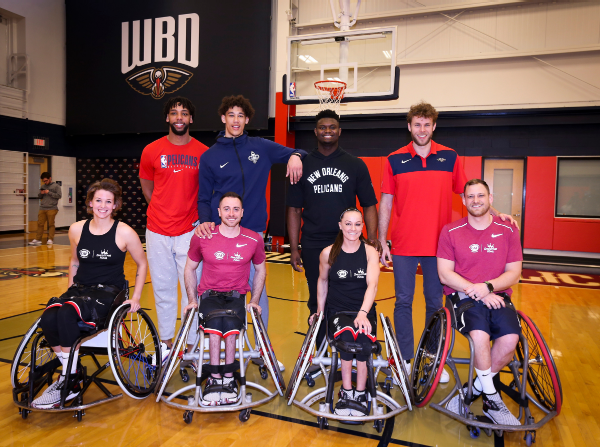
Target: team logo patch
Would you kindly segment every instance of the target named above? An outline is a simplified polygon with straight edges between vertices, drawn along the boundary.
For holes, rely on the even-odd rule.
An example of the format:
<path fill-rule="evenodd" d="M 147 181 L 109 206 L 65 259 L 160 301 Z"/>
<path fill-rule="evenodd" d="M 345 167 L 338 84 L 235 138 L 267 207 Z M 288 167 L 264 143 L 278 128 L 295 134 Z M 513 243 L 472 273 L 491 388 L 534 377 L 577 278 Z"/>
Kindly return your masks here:
<path fill-rule="evenodd" d="M 366 274 L 364 270 L 361 268 L 359 268 L 357 272 L 354 275 L 355 277 L 360 278 L 364 278 Z"/>
<path fill-rule="evenodd" d="M 248 159 L 251 161 L 255 164 L 256 164 L 259 158 L 259 155 L 254 153 L 252 150 L 250 157 L 249 155 Z"/>
<path fill-rule="evenodd" d="M 161 99 L 164 95 L 173 93 L 180 89 L 190 80 L 193 75 L 191 72 L 180 68 L 170 67 L 163 67 L 157 68 L 151 67 L 140 71 L 126 78 L 127 83 L 137 92 L 143 95 L 149 95 L 155 99 Z"/>
<path fill-rule="evenodd" d="M 479 245 L 477 244 L 473 244 L 469 246 L 470 250 L 474 253 L 478 252 L 479 250 Z"/>
<path fill-rule="evenodd" d="M 344 270 L 339 270 L 337 273 L 339 278 L 343 279 L 347 277 L 348 273 L 348 271 Z"/>
<path fill-rule="evenodd" d="M 488 246 L 484 248 L 485 251 L 489 253 L 493 253 L 498 249 L 496 248 L 495 248 L 493 244 L 489 243 L 491 244 L 486 245 Z"/>
<path fill-rule="evenodd" d="M 225 253 L 221 251 L 217 251 L 219 252 L 215 252 L 215 254 L 214 254 L 217 260 L 223 260 L 225 256 Z"/>
<path fill-rule="evenodd" d="M 161 161 L 161 168 L 167 168 L 167 156 L 165 155 L 161 155 L 160 159 Z"/>
<path fill-rule="evenodd" d="M 79 252 L 80 257 L 85 259 L 86 258 L 89 256 L 90 252 L 89 250 L 85 249 L 81 249 Z"/>
<path fill-rule="evenodd" d="M 235 253 L 232 257 L 232 260 L 238 262 L 242 260 L 243 260 L 243 258 L 239 253 Z"/>
<path fill-rule="evenodd" d="M 442 162 L 446 161 L 446 159 L 444 158 L 438 158 L 437 161 Z"/>

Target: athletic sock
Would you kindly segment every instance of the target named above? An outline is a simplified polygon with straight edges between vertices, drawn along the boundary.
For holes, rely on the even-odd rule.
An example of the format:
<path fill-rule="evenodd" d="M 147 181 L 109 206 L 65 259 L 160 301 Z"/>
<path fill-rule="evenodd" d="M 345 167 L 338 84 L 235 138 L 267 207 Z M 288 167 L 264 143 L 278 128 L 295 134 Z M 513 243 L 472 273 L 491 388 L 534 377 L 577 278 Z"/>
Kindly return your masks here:
<path fill-rule="evenodd" d="M 479 393 L 477 394 L 481 394 L 482 390 L 482 385 L 478 375 L 474 381 L 473 388 Z M 496 372 L 492 372 L 488 375 L 493 378 L 496 374 L 499 374 Z"/>
<path fill-rule="evenodd" d="M 478 379 L 479 379 L 481 388 L 484 394 L 490 395 L 496 393 L 495 387 L 493 383 L 493 376 L 491 372 L 491 367 L 485 370 L 480 370 L 476 368 L 475 369 Z"/>
<path fill-rule="evenodd" d="M 56 352 L 57 357 L 60 361 L 62 366 L 61 371 L 61 373 L 59 379 L 59 383 L 63 381 L 66 376 L 67 366 L 68 357 L 68 353 L 63 353 L 62 351 L 57 353 Z"/>
<path fill-rule="evenodd" d="M 77 365 L 79 353 L 79 351 L 77 348 L 73 353 L 73 362 L 71 368 L 71 374 L 75 374 L 77 370 Z M 65 361 L 65 364 L 67 364 L 69 355 L 68 353 L 63 353 L 67 355 L 67 357 Z"/>

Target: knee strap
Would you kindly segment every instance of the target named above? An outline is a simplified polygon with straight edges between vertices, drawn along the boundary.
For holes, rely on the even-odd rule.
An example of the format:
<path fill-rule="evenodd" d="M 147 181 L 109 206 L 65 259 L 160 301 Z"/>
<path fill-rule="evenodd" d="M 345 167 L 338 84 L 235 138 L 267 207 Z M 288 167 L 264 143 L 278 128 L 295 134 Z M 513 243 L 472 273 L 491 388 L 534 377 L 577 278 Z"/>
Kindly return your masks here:
<path fill-rule="evenodd" d="M 239 360 L 232 363 L 223 365 L 213 365 L 207 364 L 203 365 L 203 369 L 205 369 L 213 374 L 220 374 L 222 375 L 226 373 L 233 373 L 237 372 L 240 368 Z"/>

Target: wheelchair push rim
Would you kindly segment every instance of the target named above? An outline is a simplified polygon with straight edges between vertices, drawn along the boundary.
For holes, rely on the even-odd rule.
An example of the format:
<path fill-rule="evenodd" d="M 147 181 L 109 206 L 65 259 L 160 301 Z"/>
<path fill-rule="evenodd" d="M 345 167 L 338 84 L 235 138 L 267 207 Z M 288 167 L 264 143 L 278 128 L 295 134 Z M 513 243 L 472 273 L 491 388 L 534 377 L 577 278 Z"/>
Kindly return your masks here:
<path fill-rule="evenodd" d="M 527 381 L 535 396 L 540 404 L 549 411 L 556 411 L 556 415 L 560 414 L 562 405 L 562 389 L 557 369 L 549 348 L 535 323 L 526 315 L 522 311 L 517 311 L 520 319 L 522 332 L 527 340 L 529 350 L 528 369 Z M 517 354 L 518 358 L 522 363 L 524 360 L 524 350 L 520 339 L 517 345 Z"/>
<path fill-rule="evenodd" d="M 449 310 L 445 308 L 441 308 L 430 318 L 422 335 L 417 349 L 412 374 L 412 381 L 414 402 L 417 407 L 423 407 L 430 401 L 435 392 L 443 371 L 448 352 L 451 336 L 451 327 L 448 323 L 450 320 Z"/>
<path fill-rule="evenodd" d="M 150 395 L 154 390 L 158 382 L 162 366 L 161 347 L 157 330 L 148 315 L 141 309 L 134 313 L 128 313 L 129 304 L 124 304 L 117 309 L 111 318 L 109 330 L 108 356 L 115 378 L 119 385 L 128 396 L 137 399 L 142 399 Z"/>
<path fill-rule="evenodd" d="M 301 381 L 309 365 L 313 353 L 316 340 L 320 326 L 324 317 L 322 313 L 319 313 L 311 325 L 305 338 L 297 360 L 294 367 L 286 392 L 285 397 L 288 401 L 288 405 L 291 405 L 296 394 Z"/>
<path fill-rule="evenodd" d="M 180 356 L 179 354 L 182 350 L 184 342 L 186 341 L 195 315 L 198 310 L 194 308 L 186 314 L 183 322 L 176 337 L 164 366 L 162 369 L 156 388 L 157 394 L 156 402 L 158 403 L 166 387 L 180 362 Z"/>
<path fill-rule="evenodd" d="M 29 376 L 32 357 L 31 349 L 35 336 L 41 333 L 41 328 L 38 327 L 41 318 L 39 318 L 34 323 L 27 331 L 16 350 L 11 367 L 11 384 L 13 389 L 26 387 L 29 383 Z M 43 335 L 38 342 L 35 357 L 35 362 L 36 366 L 41 366 L 55 359 L 56 355 Z"/>
<path fill-rule="evenodd" d="M 398 382 L 407 405 L 408 409 L 412 412 L 412 402 L 413 398 L 409 386 L 409 379 L 405 368 L 404 361 L 401 355 L 389 317 L 384 317 L 382 312 L 380 316 L 384 330 L 387 359 L 393 378 Z"/>
<path fill-rule="evenodd" d="M 260 354 L 272 377 L 278 393 L 281 397 L 286 389 L 285 382 L 269 338 L 263 323 L 262 318 L 256 309 L 252 307 L 251 314 L 254 328 L 256 332 L 257 338 L 259 344 Z"/>

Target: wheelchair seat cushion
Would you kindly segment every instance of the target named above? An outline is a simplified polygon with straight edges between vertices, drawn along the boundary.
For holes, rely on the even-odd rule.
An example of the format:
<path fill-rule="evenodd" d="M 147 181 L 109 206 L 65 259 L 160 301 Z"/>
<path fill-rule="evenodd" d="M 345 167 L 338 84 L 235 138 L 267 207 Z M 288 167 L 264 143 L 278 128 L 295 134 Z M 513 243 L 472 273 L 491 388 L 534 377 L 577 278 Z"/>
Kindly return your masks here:
<path fill-rule="evenodd" d="M 224 338 L 233 335 L 238 335 L 245 322 L 246 303 L 244 294 L 238 298 L 222 294 L 217 295 L 212 295 L 201 299 L 199 307 L 199 327 L 206 333 L 219 335 Z M 227 317 L 221 312 L 217 311 L 228 311 Z"/>

